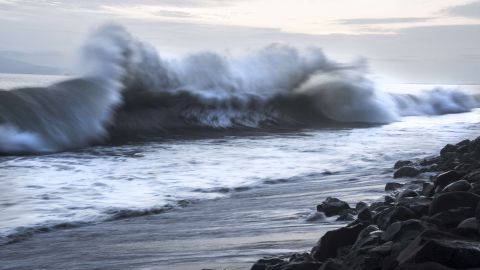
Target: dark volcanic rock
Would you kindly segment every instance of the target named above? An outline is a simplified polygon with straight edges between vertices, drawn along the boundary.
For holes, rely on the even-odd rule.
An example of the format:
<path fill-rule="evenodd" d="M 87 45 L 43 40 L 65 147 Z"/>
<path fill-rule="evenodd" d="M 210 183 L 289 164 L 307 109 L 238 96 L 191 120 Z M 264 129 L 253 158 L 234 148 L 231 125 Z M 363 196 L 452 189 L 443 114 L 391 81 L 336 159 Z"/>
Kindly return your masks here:
<path fill-rule="evenodd" d="M 397 195 L 397 199 L 399 199 L 409 197 L 417 197 L 419 194 L 416 192 L 410 189 L 405 189 L 405 190 L 401 192 Z"/>
<path fill-rule="evenodd" d="M 456 227 L 460 229 L 471 230 L 477 231 L 478 229 L 478 227 L 477 222 L 475 217 L 470 217 L 472 218 L 468 218 L 459 223 L 460 224 Z"/>
<path fill-rule="evenodd" d="M 480 196 L 469 192 L 459 191 L 444 193 L 435 195 L 429 209 L 429 215 L 431 216 L 437 213 L 445 211 L 452 209 L 463 207 L 468 207 L 475 208 L 480 201 Z"/>
<path fill-rule="evenodd" d="M 384 202 L 387 204 L 391 204 L 395 202 L 396 200 L 394 197 L 390 196 L 389 197 L 388 195 L 384 197 Z"/>
<path fill-rule="evenodd" d="M 354 244 L 359 234 L 365 227 L 364 225 L 359 224 L 349 227 L 344 227 L 331 231 L 327 232 L 319 241 L 317 245 L 312 250 L 312 256 L 316 259 L 320 261 L 324 261 L 329 258 L 333 258 L 337 256 L 337 252 L 340 248 Z"/>
<path fill-rule="evenodd" d="M 361 201 L 357 203 L 355 207 L 356 211 L 358 211 L 358 212 L 365 208 L 368 208 L 368 204 L 362 201 Z"/>
<path fill-rule="evenodd" d="M 400 188 L 403 187 L 403 184 L 395 182 L 388 182 L 385 186 L 385 191 L 392 191 Z"/>
<path fill-rule="evenodd" d="M 480 232 L 480 201 L 477 205 L 475 213 L 476 221 L 477 221 L 477 225 L 479 228 L 479 234 Z"/>
<path fill-rule="evenodd" d="M 414 177 L 420 174 L 420 171 L 414 167 L 408 166 L 404 166 L 395 171 L 394 176 L 394 178 L 409 177 Z"/>
<path fill-rule="evenodd" d="M 395 222 L 390 225 L 385 231 L 382 236 L 382 240 L 386 241 L 390 241 L 409 240 L 413 239 L 424 230 L 426 229 L 426 226 L 418 220 L 412 219 L 411 220 Z"/>
<path fill-rule="evenodd" d="M 395 268 L 394 270 L 455 270 L 435 262 L 425 262 L 423 263 L 411 263 L 403 264 Z"/>
<path fill-rule="evenodd" d="M 419 216 L 429 215 L 428 214 L 429 208 L 432 201 L 432 199 L 428 197 L 425 197 L 420 196 L 416 197 L 410 197 L 402 198 L 397 201 L 397 205 L 399 206 L 403 206 L 413 211 Z"/>
<path fill-rule="evenodd" d="M 460 179 L 462 177 L 461 176 L 457 171 L 453 170 L 439 174 L 436 178 L 434 182 L 436 187 L 440 186 L 442 188 Z"/>
<path fill-rule="evenodd" d="M 455 227 L 461 222 L 466 219 L 474 216 L 475 212 L 474 208 L 468 207 L 462 207 L 458 208 L 452 209 L 438 213 L 432 216 L 432 219 L 436 219 L 446 226 L 448 228 Z"/>
<path fill-rule="evenodd" d="M 452 153 L 457 151 L 458 146 L 452 145 L 453 144 L 449 144 L 445 145 L 441 150 L 440 153 L 441 157 L 447 156 L 445 155 L 448 153 Z"/>
<path fill-rule="evenodd" d="M 355 216 L 349 213 L 345 213 L 340 215 L 339 216 L 336 220 L 337 221 L 351 221 L 355 220 Z"/>
<path fill-rule="evenodd" d="M 442 192 L 461 191 L 466 191 L 470 190 L 472 186 L 471 185 L 468 181 L 464 180 L 460 180 L 447 185 L 442 191 Z"/>
<path fill-rule="evenodd" d="M 361 211 L 360 211 L 358 215 L 358 219 L 363 222 L 370 222 L 372 219 L 372 212 L 367 208 L 366 208 Z"/>
<path fill-rule="evenodd" d="M 385 225 L 388 225 L 394 222 L 401 221 L 409 220 L 410 219 L 414 219 L 418 217 L 418 215 L 410 209 L 403 206 L 398 206 L 400 207 L 396 207 L 390 214 L 387 222 Z"/>
<path fill-rule="evenodd" d="M 343 270 L 343 266 L 342 268 L 343 263 L 342 261 L 335 259 L 329 259 L 325 262 L 324 262 L 322 266 L 319 270 Z"/>
<path fill-rule="evenodd" d="M 278 267 L 288 264 L 283 259 L 274 257 L 276 258 L 266 258 L 258 260 L 252 267 L 251 270 L 269 270 L 273 268 L 274 267 Z"/>
<path fill-rule="evenodd" d="M 424 196 L 430 197 L 433 196 L 434 192 L 434 185 L 432 183 L 426 182 L 428 183 L 424 183 L 422 187 L 422 192 L 420 193 Z"/>
<path fill-rule="evenodd" d="M 465 176 L 465 179 L 471 183 L 480 182 L 480 170 L 477 170 L 473 171 L 469 173 Z"/>
<path fill-rule="evenodd" d="M 322 265 L 322 263 L 320 262 L 294 262 L 284 265 L 275 267 L 270 269 L 270 268 L 267 270 L 318 270 Z"/>
<path fill-rule="evenodd" d="M 399 169 L 399 168 L 413 164 L 413 162 L 408 160 L 400 160 L 396 162 L 394 166 L 394 169 Z"/>
<path fill-rule="evenodd" d="M 349 209 L 350 209 L 350 207 L 347 203 L 336 198 L 328 197 L 326 200 L 319 205 L 317 205 L 317 211 L 322 212 L 324 212 L 327 217 L 334 216 L 332 215 L 337 215 L 344 210 Z"/>
<path fill-rule="evenodd" d="M 380 208 L 385 207 L 385 204 L 382 202 L 374 202 L 370 205 L 369 209 L 372 211 L 381 211 Z"/>
<path fill-rule="evenodd" d="M 456 145 L 460 147 L 461 146 L 469 146 L 471 142 L 469 139 L 466 139 L 462 141 L 456 144 Z"/>
<path fill-rule="evenodd" d="M 458 268 L 469 268 L 480 267 L 480 247 L 477 241 L 473 241 L 460 239 L 456 236 L 438 231 L 426 230 L 413 241 L 398 255 L 397 260 L 400 265 L 404 263 L 412 263 L 435 262 L 449 267 Z"/>
<path fill-rule="evenodd" d="M 307 262 L 314 261 L 313 257 L 308 253 L 303 253 L 299 254 L 294 254 L 289 258 L 289 262 Z"/>

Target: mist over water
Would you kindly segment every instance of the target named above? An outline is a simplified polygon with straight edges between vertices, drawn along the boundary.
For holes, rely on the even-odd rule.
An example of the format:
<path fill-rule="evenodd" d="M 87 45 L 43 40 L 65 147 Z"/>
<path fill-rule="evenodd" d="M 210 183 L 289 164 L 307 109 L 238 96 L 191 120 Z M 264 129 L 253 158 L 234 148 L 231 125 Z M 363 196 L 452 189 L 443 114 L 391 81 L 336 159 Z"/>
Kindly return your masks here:
<path fill-rule="evenodd" d="M 150 46 L 136 39 L 120 26 L 111 24 L 100 27 L 89 36 L 81 53 L 82 66 L 78 76 L 46 87 L 35 87 L 0 91 L 0 152 L 6 153 L 39 152 L 51 152 L 83 147 L 96 143 L 108 142 L 109 138 L 160 136 L 176 133 L 187 134 L 201 130 L 252 129 L 256 130 L 358 124 L 384 124 L 399 121 L 401 117 L 417 115 L 433 115 L 466 112 L 478 106 L 479 102 L 475 97 L 456 89 L 434 89 L 415 94 L 392 94 L 379 90 L 363 71 L 362 64 L 341 64 L 328 59 L 319 48 L 312 48 L 302 51 L 285 45 L 275 44 L 241 57 L 233 57 L 210 52 L 188 55 L 182 58 L 171 59 L 163 58 Z"/>

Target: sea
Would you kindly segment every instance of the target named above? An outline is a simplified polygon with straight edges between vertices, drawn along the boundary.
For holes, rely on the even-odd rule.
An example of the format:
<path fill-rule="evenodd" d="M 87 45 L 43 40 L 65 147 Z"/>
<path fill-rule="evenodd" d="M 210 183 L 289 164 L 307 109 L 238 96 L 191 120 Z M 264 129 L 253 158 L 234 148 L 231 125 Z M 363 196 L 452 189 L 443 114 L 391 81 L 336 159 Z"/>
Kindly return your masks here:
<path fill-rule="evenodd" d="M 123 72 L 116 64 L 117 59 L 95 42 L 86 53 L 94 53 L 96 64 L 80 76 L 61 76 L 0 74 L 0 123 L 0 252 L 4 269 L 28 269 L 32 267 L 54 269 L 110 268 L 133 269 L 200 269 L 204 267 L 227 267 L 231 269 L 243 269 L 262 256 L 308 250 L 325 231 L 345 224 L 332 218 L 319 217 L 314 207 L 330 195 L 354 204 L 359 201 L 371 202 L 382 199 L 384 184 L 392 180 L 395 161 L 420 159 L 437 154 L 444 145 L 480 136 L 479 85 L 377 84 L 357 72 L 330 62 L 320 55 L 300 57 L 292 48 L 272 48 L 242 60 L 231 60 L 210 54 L 201 54 L 174 61 L 157 58 L 153 61 L 149 51 L 130 39 L 121 41 L 137 51 Z M 121 29 L 108 29 L 100 35 L 118 43 L 122 33 Z M 105 246 L 101 253 L 90 246 Z M 79 260 L 71 254 L 80 254 L 87 260 Z"/>

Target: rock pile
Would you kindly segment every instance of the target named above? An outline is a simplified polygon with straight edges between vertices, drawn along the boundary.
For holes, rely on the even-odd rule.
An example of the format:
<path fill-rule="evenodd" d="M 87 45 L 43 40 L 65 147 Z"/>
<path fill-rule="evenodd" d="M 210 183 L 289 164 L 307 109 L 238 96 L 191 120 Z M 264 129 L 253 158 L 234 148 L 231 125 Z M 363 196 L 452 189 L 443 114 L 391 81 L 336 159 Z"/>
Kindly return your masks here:
<path fill-rule="evenodd" d="M 480 269 L 480 137 L 472 141 L 466 140 L 454 145 L 448 144 L 441 150 L 440 155 L 414 162 L 410 161 L 398 161 L 395 166 L 394 178 L 416 177 L 434 173 L 428 180 L 416 179 L 407 183 L 386 183 L 385 190 L 391 193 L 382 200 L 368 205 L 362 201 L 353 209 L 349 204 L 336 198 L 328 198 L 316 208 L 327 216 L 339 215 L 339 220 L 348 220 L 349 216 L 356 219 L 346 226 L 326 233 L 309 253 L 295 254 L 289 258 L 264 258 L 256 262 L 251 270 L 360 270 L 469 269 Z"/>

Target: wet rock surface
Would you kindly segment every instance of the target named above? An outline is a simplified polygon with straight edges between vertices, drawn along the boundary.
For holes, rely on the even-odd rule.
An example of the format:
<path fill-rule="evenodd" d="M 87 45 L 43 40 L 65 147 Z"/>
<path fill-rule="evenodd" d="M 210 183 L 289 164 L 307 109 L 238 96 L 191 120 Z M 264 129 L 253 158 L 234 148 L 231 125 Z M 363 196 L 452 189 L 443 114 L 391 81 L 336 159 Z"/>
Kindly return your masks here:
<path fill-rule="evenodd" d="M 350 207 L 348 203 L 344 201 L 342 201 L 336 198 L 329 197 L 319 205 L 317 205 L 317 210 L 318 212 L 322 212 L 328 217 L 340 214 L 341 213 L 346 210 L 350 209 Z"/>
<path fill-rule="evenodd" d="M 394 178 L 401 178 L 406 181 L 410 177 L 417 179 L 406 183 L 388 182 L 385 187 L 387 194 L 378 201 L 369 205 L 364 202 L 357 203 L 355 208 L 351 208 L 348 203 L 336 198 L 328 198 L 317 206 L 317 210 L 328 216 L 339 215 L 338 220 L 348 221 L 356 215 L 356 219 L 346 226 L 326 233 L 309 253 L 293 255 L 289 258 L 273 258 L 259 260 L 251 269 L 280 270 L 286 269 L 345 270 L 349 269 L 370 270 L 451 269 L 480 269 L 480 137 L 474 140 L 465 140 L 455 144 L 448 144 L 440 151 L 440 155 L 417 161 L 398 161 L 395 165 Z"/>

